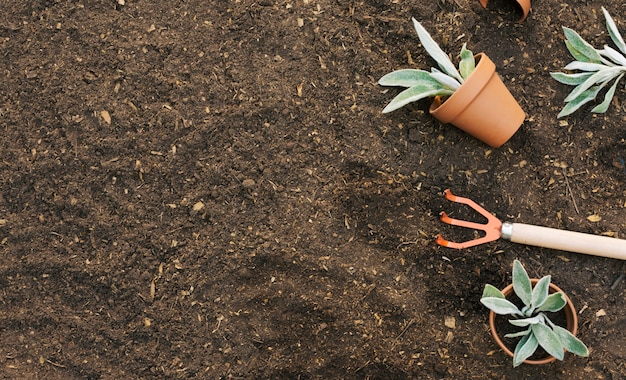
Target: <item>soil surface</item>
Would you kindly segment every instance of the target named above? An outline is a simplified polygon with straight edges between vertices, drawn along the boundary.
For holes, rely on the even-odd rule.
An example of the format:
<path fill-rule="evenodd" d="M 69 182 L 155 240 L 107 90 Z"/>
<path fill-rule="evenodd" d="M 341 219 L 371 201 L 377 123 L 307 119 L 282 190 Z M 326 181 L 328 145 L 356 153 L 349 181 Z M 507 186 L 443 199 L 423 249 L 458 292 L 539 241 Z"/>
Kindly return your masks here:
<path fill-rule="evenodd" d="M 474 238 L 474 232 L 440 223 L 437 215 L 444 210 L 456 218 L 476 218 L 473 213 L 442 198 L 444 188 L 474 200 L 502 219 L 626 239 L 626 91 L 620 85 L 608 113 L 595 115 L 589 105 L 567 118 L 556 118 L 570 89 L 548 76 L 571 61 L 560 26 L 572 27 L 597 48 L 610 44 L 600 6 L 606 7 L 626 36 L 626 4 L 621 0 L 536 1 L 527 20 L 518 25 L 519 12 L 510 1 L 492 0 L 486 10 L 475 0 L 402 1 L 393 0 L 30 0 L 9 2 L 0 8 L 0 77 L 0 374 L 5 379 L 590 379 L 623 379 L 626 375 L 626 268 L 624 261 L 526 246 L 502 240 L 462 250 L 439 247 L 433 239 L 439 233 L 454 241 Z M 419 43 L 410 18 L 419 19 L 454 60 L 464 41 L 473 52 L 486 52 L 528 116 L 518 133 L 497 150 L 428 115 L 429 101 L 421 101 L 384 116 L 380 111 L 400 90 L 377 85 L 380 76 L 403 67 L 428 69 L 435 64 Z M 551 274 L 554 282 L 568 293 L 579 312 L 579 336 L 592 351 L 587 359 L 566 354 L 564 362 L 512 369 L 512 361 L 493 342 L 487 325 L 488 311 L 479 301 L 485 283 L 506 287 L 514 258 L 520 259 L 533 278 Z"/>

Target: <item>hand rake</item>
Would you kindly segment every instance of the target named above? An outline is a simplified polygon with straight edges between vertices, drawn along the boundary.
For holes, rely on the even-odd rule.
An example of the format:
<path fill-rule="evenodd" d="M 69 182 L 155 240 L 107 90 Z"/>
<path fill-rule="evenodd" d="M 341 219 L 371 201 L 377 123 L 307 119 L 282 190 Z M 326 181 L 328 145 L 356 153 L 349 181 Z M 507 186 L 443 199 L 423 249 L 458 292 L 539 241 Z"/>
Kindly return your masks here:
<path fill-rule="evenodd" d="M 444 212 L 440 213 L 440 218 L 443 222 L 451 225 L 464 227 L 485 232 L 485 236 L 480 238 L 460 243 L 445 240 L 441 235 L 437 236 L 436 243 L 446 247 L 461 249 L 470 247 L 497 240 L 501 237 L 516 243 L 598 256 L 626 260 L 626 240 L 588 234 L 519 223 L 502 222 L 473 201 L 469 199 L 453 195 L 449 189 L 444 191 L 445 198 L 453 202 L 465 204 L 487 218 L 487 224 L 470 222 L 451 218 Z"/>

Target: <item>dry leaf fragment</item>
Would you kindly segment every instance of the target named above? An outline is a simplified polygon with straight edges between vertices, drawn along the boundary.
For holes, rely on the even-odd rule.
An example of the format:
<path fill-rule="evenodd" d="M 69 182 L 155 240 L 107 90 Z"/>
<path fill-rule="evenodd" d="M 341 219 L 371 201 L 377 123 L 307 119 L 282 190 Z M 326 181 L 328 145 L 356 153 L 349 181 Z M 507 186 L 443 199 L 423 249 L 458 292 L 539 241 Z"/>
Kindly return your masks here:
<path fill-rule="evenodd" d="M 601 216 L 597 215 L 598 214 L 594 214 L 587 217 L 587 219 L 591 222 L 598 222 L 602 219 Z"/>
<path fill-rule="evenodd" d="M 599 317 L 606 316 L 606 311 L 603 309 L 601 309 L 596 312 L 596 317 Z"/>
<path fill-rule="evenodd" d="M 445 326 L 449 328 L 454 329 L 456 324 L 455 322 L 455 318 L 452 316 L 445 316 L 444 321 Z"/>
<path fill-rule="evenodd" d="M 102 110 L 100 114 L 104 121 L 109 125 L 111 125 L 111 117 L 108 111 L 104 110 Z"/>
<path fill-rule="evenodd" d="M 198 211 L 202 210 L 204 207 L 204 203 L 200 201 L 195 204 L 194 205 L 192 209 L 197 212 Z"/>

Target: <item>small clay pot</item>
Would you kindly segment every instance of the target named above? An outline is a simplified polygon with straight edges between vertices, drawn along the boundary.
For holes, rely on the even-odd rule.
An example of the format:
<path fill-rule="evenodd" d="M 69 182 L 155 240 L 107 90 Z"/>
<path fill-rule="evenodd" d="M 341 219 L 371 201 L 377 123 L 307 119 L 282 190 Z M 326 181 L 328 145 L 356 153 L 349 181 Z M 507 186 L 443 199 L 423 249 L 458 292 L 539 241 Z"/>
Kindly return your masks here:
<path fill-rule="evenodd" d="M 491 146 L 497 148 L 509 140 L 522 124 L 525 118 L 525 113 L 511 94 L 495 71 L 495 65 L 484 53 L 480 53 L 475 56 L 477 63 L 475 69 L 459 88 L 448 98 L 443 103 L 440 97 L 436 97 L 430 107 L 430 114 L 443 123 L 450 123 Z"/>
<path fill-rule="evenodd" d="M 578 321 L 576 309 L 567 294 L 554 284 L 550 283 L 549 288 L 549 293 L 562 292 L 565 296 L 566 304 L 563 309 L 567 323 L 566 329 L 571 332 L 574 336 L 577 334 L 578 326 Z M 504 344 L 496 330 L 495 321 L 497 314 L 490 310 L 489 319 L 489 324 L 493 337 L 496 342 L 505 353 L 511 357 L 515 354 Z M 548 357 L 538 360 L 527 359 L 523 363 L 535 365 L 547 364 L 555 361 L 557 359 L 552 356 L 546 356 Z M 514 292 L 513 284 L 510 284 L 501 291 L 507 297 Z M 533 287 L 539 282 L 539 279 L 531 279 L 531 283 Z"/>
<path fill-rule="evenodd" d="M 518 21 L 518 23 L 519 23 L 523 22 L 529 13 L 531 9 L 531 6 L 530 1 L 532 0 L 515 0 L 521 8 L 523 15 Z M 489 0 L 480 0 L 481 5 L 486 9 L 488 1 Z"/>

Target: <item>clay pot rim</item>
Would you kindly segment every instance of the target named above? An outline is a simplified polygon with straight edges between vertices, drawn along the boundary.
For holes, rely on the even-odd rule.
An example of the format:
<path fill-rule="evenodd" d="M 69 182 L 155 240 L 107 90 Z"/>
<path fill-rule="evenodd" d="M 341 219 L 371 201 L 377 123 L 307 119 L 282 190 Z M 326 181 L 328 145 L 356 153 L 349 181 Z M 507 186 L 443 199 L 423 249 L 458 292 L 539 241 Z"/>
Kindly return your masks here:
<path fill-rule="evenodd" d="M 528 15 L 531 9 L 531 0 L 515 0 L 521 9 L 523 16 L 516 22 L 520 23 L 524 21 Z M 489 0 L 479 0 L 482 6 L 486 9 L 488 1 Z"/>
<path fill-rule="evenodd" d="M 564 294 L 566 302 L 564 309 L 567 322 L 567 330 L 569 331 L 575 336 L 578 331 L 578 319 L 576 310 L 569 296 L 560 288 L 552 283 L 549 284 L 550 294 L 560 292 Z M 496 330 L 495 323 L 496 313 L 490 310 L 489 319 L 489 324 L 492 335 L 498 345 L 508 356 L 513 357 L 514 353 L 502 342 Z M 547 364 L 553 362 L 557 359 L 551 355 L 543 359 L 535 360 L 526 359 L 523 363 L 535 365 Z M 513 293 L 513 284 L 510 284 L 501 290 L 505 297 Z M 534 278 L 530 280 L 533 287 L 540 281 Z"/>
<path fill-rule="evenodd" d="M 450 123 L 453 117 L 463 112 L 483 89 L 487 83 L 495 73 L 496 69 L 495 63 L 483 52 L 474 55 L 476 67 L 472 73 L 468 77 L 452 94 L 443 101 L 439 96 L 435 97 L 429 109 L 429 113 L 437 118 L 444 123 Z M 450 115 L 450 119 L 441 117 L 443 113 Z M 460 98 L 461 101 L 455 100 Z"/>

